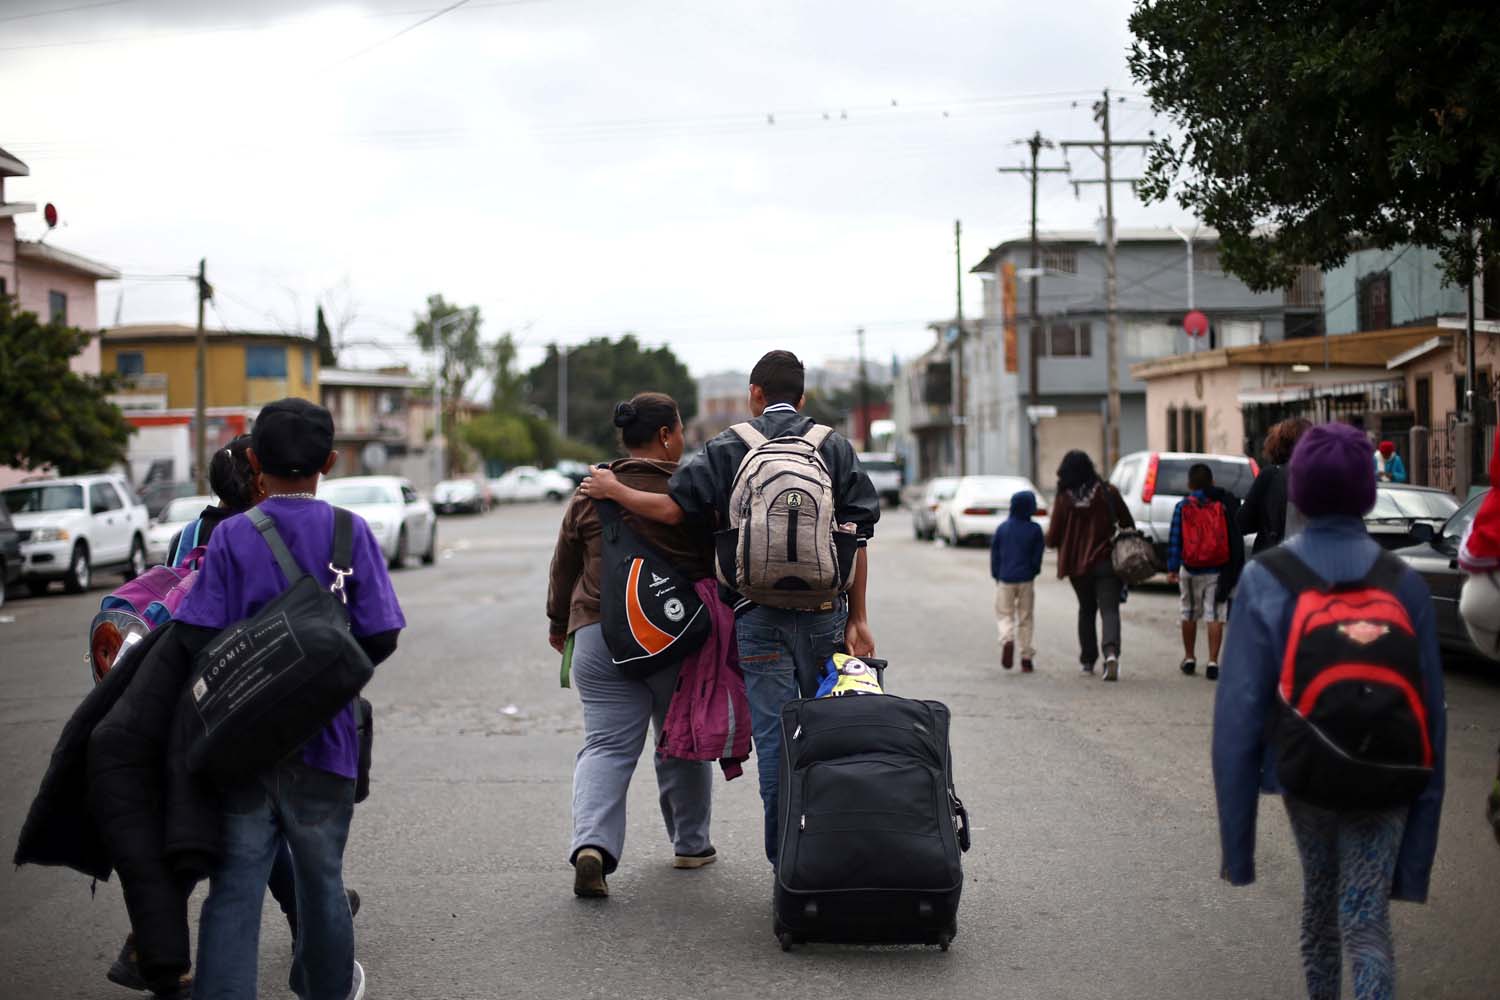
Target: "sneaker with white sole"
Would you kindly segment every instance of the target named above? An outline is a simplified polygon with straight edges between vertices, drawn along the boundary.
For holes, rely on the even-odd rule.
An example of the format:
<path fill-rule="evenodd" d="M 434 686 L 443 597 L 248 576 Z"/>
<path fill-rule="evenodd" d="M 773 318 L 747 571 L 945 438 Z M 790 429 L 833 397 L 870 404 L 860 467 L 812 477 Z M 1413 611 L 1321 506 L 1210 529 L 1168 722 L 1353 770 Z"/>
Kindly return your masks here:
<path fill-rule="evenodd" d="M 605 866 L 602 852 L 596 848 L 586 847 L 579 851 L 574 861 L 575 873 L 574 894 L 581 898 L 604 898 L 609 894 L 604 870 Z"/>
<path fill-rule="evenodd" d="M 717 853 L 715 848 L 710 846 L 706 851 L 691 855 L 675 855 L 673 864 L 674 868 L 688 870 L 702 868 L 717 861 Z"/>
<path fill-rule="evenodd" d="M 1119 662 L 1117 657 L 1112 656 L 1105 659 L 1102 675 L 1102 680 L 1112 682 L 1118 681 L 1119 677 Z"/>
<path fill-rule="evenodd" d="M 366 989 L 366 978 L 363 966 L 356 960 L 353 964 L 353 974 L 349 1000 L 363 1000 Z"/>
<path fill-rule="evenodd" d="M 1205 675 L 1206 679 L 1212 681 L 1217 681 L 1219 677 L 1220 671 L 1219 665 L 1215 662 L 1211 662 L 1206 665 Z"/>

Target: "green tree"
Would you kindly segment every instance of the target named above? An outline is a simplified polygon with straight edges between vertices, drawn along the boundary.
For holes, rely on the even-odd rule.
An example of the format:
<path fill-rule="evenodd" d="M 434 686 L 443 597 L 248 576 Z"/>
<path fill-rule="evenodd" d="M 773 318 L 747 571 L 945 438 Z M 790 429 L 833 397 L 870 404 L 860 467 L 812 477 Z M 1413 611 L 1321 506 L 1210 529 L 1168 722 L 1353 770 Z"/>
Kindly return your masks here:
<path fill-rule="evenodd" d="M 1132 74 L 1179 134 L 1160 139 L 1150 153 L 1144 194 L 1151 200 L 1165 200 L 1178 180 L 1177 201 L 1220 231 L 1222 264 L 1259 291 L 1288 285 L 1298 265 L 1338 266 L 1354 248 L 1410 243 L 1439 249 L 1449 279 L 1464 284 L 1475 273 L 1476 253 L 1489 256 L 1500 248 L 1500 119 L 1491 112 L 1500 84 L 1500 34 L 1495 31 L 1493 5 L 1486 0 L 1415 2 L 1357 0 L 1139 0 L 1129 22 L 1135 38 L 1128 58 Z"/>
<path fill-rule="evenodd" d="M 456 425 L 458 408 L 475 376 L 487 366 L 486 351 L 478 335 L 482 320 L 477 306 L 463 308 L 449 303 L 439 294 L 428 297 L 426 314 L 417 316 L 411 334 L 425 352 L 437 352 L 439 363 L 439 381 L 443 395 L 443 423 L 445 440 Z M 444 474 L 449 476 L 454 468 L 455 449 L 445 446 L 447 468 Z"/>
<path fill-rule="evenodd" d="M 492 412 L 475 417 L 462 426 L 461 432 L 464 442 L 488 462 L 499 462 L 507 466 L 526 464 L 536 461 L 537 449 L 531 429 L 524 417 L 514 414 Z"/>
<path fill-rule="evenodd" d="M 316 342 L 322 367 L 336 367 L 337 359 L 333 344 L 332 333 L 325 320 L 323 308 L 319 304 L 316 314 Z"/>
<path fill-rule="evenodd" d="M 115 381 L 109 377 L 80 375 L 70 370 L 69 361 L 87 347 L 92 335 L 55 321 L 42 325 L 34 313 L 17 311 L 11 298 L 0 294 L 0 415 L 0 464 L 29 469 L 52 467 L 64 475 L 98 471 L 124 461 L 132 428 L 107 395 Z"/>
<path fill-rule="evenodd" d="M 568 430 L 576 439 L 607 455 L 617 452 L 616 431 L 612 421 L 615 404 L 642 391 L 660 391 L 672 396 L 678 403 L 684 422 L 696 415 L 697 398 L 696 384 L 685 365 L 666 347 L 647 349 L 630 333 L 617 340 L 599 337 L 567 350 L 568 403 Z M 558 352 L 553 344 L 542 363 L 531 369 L 527 376 L 529 400 L 555 420 L 558 412 Z"/>

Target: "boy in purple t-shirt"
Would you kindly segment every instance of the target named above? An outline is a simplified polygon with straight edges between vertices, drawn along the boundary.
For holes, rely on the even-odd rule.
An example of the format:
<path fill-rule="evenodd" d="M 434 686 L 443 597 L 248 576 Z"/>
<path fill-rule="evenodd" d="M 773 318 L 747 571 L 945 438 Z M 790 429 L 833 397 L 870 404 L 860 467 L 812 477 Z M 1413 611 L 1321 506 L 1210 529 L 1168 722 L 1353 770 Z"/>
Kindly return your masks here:
<path fill-rule="evenodd" d="M 282 837 L 290 845 L 299 899 L 298 932 L 289 986 L 304 1000 L 357 1000 L 364 994 L 364 971 L 354 959 L 353 923 L 342 881 L 342 859 L 352 814 L 359 753 L 356 708 L 351 702 L 294 757 L 244 783 L 224 789 L 224 850 L 201 913 L 195 999 L 255 1000 L 258 938 L 266 880 Z M 298 564 L 329 587 L 334 508 L 314 497 L 319 479 L 335 465 L 332 418 L 327 409 L 294 397 L 266 405 L 255 421 L 249 458 L 269 494 L 259 507 L 269 515 Z M 219 630 L 251 616 L 290 586 L 263 537 L 242 514 L 224 521 L 214 532 L 198 580 L 175 619 L 186 624 Z M 345 582 L 351 631 L 375 664 L 389 656 L 405 623 L 380 550 L 367 524 L 356 516 L 352 573 Z"/>

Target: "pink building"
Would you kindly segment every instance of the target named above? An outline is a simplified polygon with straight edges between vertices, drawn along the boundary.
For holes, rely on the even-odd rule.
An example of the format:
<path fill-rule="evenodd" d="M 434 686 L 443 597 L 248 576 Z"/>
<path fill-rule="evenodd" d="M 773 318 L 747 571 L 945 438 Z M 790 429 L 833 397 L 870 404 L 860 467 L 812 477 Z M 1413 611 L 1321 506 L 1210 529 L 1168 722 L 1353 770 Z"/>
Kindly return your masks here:
<path fill-rule="evenodd" d="M 0 293 L 17 300 L 22 310 L 33 312 L 45 322 L 58 317 L 72 326 L 87 330 L 98 329 L 96 286 L 98 281 L 116 279 L 120 276 L 116 269 L 43 242 L 17 239 L 15 220 L 17 216 L 35 212 L 37 207 L 31 203 L 7 201 L 5 187 L 7 178 L 29 176 L 29 167 L 0 148 Z M 87 374 L 99 374 L 101 366 L 100 343 L 96 337 L 84 352 L 73 359 L 73 370 Z M 21 471 L 0 466 L 0 487 L 21 479 Z"/>

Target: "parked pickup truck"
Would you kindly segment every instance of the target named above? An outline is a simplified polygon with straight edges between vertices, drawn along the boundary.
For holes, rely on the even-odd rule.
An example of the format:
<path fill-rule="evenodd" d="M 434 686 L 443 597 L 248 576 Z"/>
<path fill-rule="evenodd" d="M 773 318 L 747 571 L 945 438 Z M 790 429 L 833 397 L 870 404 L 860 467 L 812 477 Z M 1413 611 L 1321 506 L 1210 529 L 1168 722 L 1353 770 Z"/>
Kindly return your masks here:
<path fill-rule="evenodd" d="M 121 475 L 98 474 L 33 481 L 4 489 L 3 498 L 20 537 L 23 564 L 22 577 L 33 596 L 42 595 L 54 580 L 61 580 L 68 594 L 88 590 L 96 570 L 119 570 L 127 581 L 144 572 L 147 566 L 146 538 L 149 522 L 146 506 L 138 502 Z"/>

